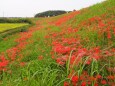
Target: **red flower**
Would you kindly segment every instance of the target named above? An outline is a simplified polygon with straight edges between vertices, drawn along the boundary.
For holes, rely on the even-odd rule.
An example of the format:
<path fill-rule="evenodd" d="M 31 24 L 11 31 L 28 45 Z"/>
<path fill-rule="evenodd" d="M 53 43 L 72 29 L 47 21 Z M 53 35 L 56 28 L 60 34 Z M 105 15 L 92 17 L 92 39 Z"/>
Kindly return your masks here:
<path fill-rule="evenodd" d="M 2 68 L 6 66 L 7 66 L 8 62 L 9 61 L 3 61 L 5 62 L 0 62 L 0 68 Z"/>
<path fill-rule="evenodd" d="M 25 66 L 25 62 L 21 62 L 20 65 L 21 66 Z"/>
<path fill-rule="evenodd" d="M 64 86 L 69 86 L 69 83 L 68 82 L 64 82 Z"/>
<path fill-rule="evenodd" d="M 113 80 L 115 79 L 115 77 L 111 75 L 107 77 L 108 79 Z"/>
<path fill-rule="evenodd" d="M 94 86 L 98 86 L 97 82 L 96 84 L 95 82 Z"/>
<path fill-rule="evenodd" d="M 101 48 L 98 47 L 94 48 L 93 52 L 92 50 L 91 52 L 91 57 L 97 60 L 100 59 L 101 55 L 100 57 L 100 49 Z"/>
<path fill-rule="evenodd" d="M 57 58 L 56 61 L 59 65 L 64 65 L 65 63 L 62 58 Z"/>
<path fill-rule="evenodd" d="M 99 79 L 101 79 L 103 77 L 100 75 L 95 76 Z"/>
<path fill-rule="evenodd" d="M 63 53 L 63 52 L 62 48 L 63 50 L 63 46 L 58 44 L 59 45 L 54 46 L 54 50 L 53 48 L 54 52 L 59 53 Z"/>
<path fill-rule="evenodd" d="M 108 39 L 112 38 L 111 37 L 111 33 L 112 32 L 108 31 L 107 36 Z"/>
<path fill-rule="evenodd" d="M 82 82 L 81 86 L 86 86 L 86 82 Z"/>
<path fill-rule="evenodd" d="M 0 56 L 0 70 L 6 70 L 5 66 L 6 67 L 8 65 L 9 61 L 5 59 L 5 58 L 4 54 Z"/>
<path fill-rule="evenodd" d="M 73 76 L 71 81 L 76 83 L 78 80 L 78 76 Z"/>
<path fill-rule="evenodd" d="M 99 25 L 100 28 L 104 27 L 106 25 L 102 22 L 100 22 Z"/>
<path fill-rule="evenodd" d="M 43 60 L 43 56 L 42 55 L 38 57 L 38 60 Z"/>
<path fill-rule="evenodd" d="M 75 55 L 71 56 L 70 60 L 70 64 L 73 64 L 76 60 L 77 59 Z"/>
<path fill-rule="evenodd" d="M 88 65 L 90 65 L 91 61 L 92 60 L 89 60 L 85 63 Z"/>
<path fill-rule="evenodd" d="M 86 48 L 81 48 L 83 49 L 78 49 L 78 53 L 79 57 L 83 57 L 85 54 L 86 56 L 87 50 Z"/>
<path fill-rule="evenodd" d="M 102 84 L 104 85 L 107 84 L 106 80 L 102 80 L 101 83 Z"/>

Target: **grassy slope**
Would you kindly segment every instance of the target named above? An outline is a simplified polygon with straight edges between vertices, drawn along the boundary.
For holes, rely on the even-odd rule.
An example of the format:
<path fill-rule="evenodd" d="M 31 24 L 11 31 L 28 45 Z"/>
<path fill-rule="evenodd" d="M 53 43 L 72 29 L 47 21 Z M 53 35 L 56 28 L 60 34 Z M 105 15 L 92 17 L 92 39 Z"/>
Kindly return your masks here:
<path fill-rule="evenodd" d="M 84 9 L 81 10 L 81 14 L 76 16 L 70 20 L 65 22 L 59 26 L 54 26 L 56 25 L 49 23 L 57 21 L 57 19 L 62 17 L 62 19 L 64 15 L 59 16 L 55 18 L 56 17 L 50 18 L 42 18 L 37 21 L 37 25 L 29 29 L 32 30 L 30 29 L 42 28 L 39 30 L 35 31 L 31 34 L 34 34 L 28 39 L 25 41 L 30 42 L 27 46 L 20 52 L 23 57 L 21 60 L 22 61 L 17 61 L 17 60 L 11 63 L 8 71 L 1 74 L 1 85 L 8 86 L 6 85 L 15 86 L 57 86 L 63 86 L 63 82 L 66 80 L 68 75 L 67 72 L 68 71 L 66 67 L 58 66 L 60 65 L 56 64 L 55 60 L 51 59 L 51 55 L 50 53 L 52 48 L 51 44 L 54 39 L 50 38 L 46 39 L 45 36 L 54 33 L 58 33 L 62 31 L 63 30 L 67 31 L 66 30 L 68 27 L 77 28 L 81 23 L 85 21 L 87 22 L 88 19 L 93 17 L 96 16 L 101 17 L 101 15 L 106 13 L 108 15 L 115 15 L 114 9 L 113 11 L 107 9 L 111 8 L 110 9 L 115 6 L 115 4 L 114 0 L 108 0 L 108 1 L 101 4 L 98 4 L 88 8 Z M 97 46 L 99 46 L 103 49 L 108 48 L 109 46 L 109 44 L 102 44 L 105 42 L 98 40 L 97 39 L 97 33 L 93 32 L 88 28 L 92 28 L 92 26 L 87 27 L 83 26 L 82 26 L 83 30 L 80 30 L 78 33 L 81 37 L 82 40 L 85 40 L 85 36 L 86 38 L 88 37 L 90 38 L 90 42 L 88 42 L 82 41 L 86 43 L 83 43 L 83 44 L 85 48 L 89 48 Z M 0 48 L 4 48 L 5 49 L 1 49 L 0 52 L 4 52 L 8 49 L 12 47 L 17 45 L 17 42 L 14 41 L 21 35 L 17 34 L 12 35 L 14 36 L 10 36 L 4 40 L 0 42 Z M 26 62 L 24 67 L 22 66 L 20 66 L 20 62 Z M 65 36 L 67 37 L 71 36 L 66 34 Z M 17 59 L 21 57 L 19 56 L 17 56 Z M 103 71 L 102 73 L 106 75 L 105 71 L 104 73 Z M 75 37 L 73 34 L 72 37 Z M 107 64 L 107 65 L 109 64 L 105 63 L 103 64 Z M 114 43 L 114 41 L 111 42 Z M 113 66 L 115 65 L 113 64 L 112 64 Z M 39 57 L 39 61 L 38 59 Z"/>
<path fill-rule="evenodd" d="M 2 36 L 6 36 L 10 34 L 11 32 L 12 34 L 12 30 L 17 29 L 16 31 L 14 32 L 18 31 L 18 29 L 22 28 L 22 29 L 27 28 L 25 27 L 30 25 L 26 23 L 9 23 L 11 24 L 7 23 L 0 23 L 0 35 Z M 5 50 L 10 48 L 11 47 L 15 46 L 16 44 L 17 43 L 13 41 L 18 37 L 18 34 L 16 34 L 14 35 L 16 36 L 12 35 L 6 38 L 2 37 L 0 37 L 1 39 L 0 40 L 0 52 L 6 51 Z M 1 40 L 2 39 L 4 38 L 4 40 Z M 7 46 L 6 47 L 6 45 L 7 45 Z"/>

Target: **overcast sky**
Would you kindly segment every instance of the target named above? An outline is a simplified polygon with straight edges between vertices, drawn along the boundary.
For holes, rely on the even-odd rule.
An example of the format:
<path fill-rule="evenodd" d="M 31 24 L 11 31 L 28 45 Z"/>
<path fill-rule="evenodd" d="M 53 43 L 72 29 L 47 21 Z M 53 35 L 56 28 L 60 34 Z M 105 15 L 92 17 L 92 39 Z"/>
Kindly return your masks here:
<path fill-rule="evenodd" d="M 49 10 L 65 10 L 70 11 L 74 9 L 78 10 L 82 8 L 87 7 L 94 4 L 98 3 L 102 1 L 105 1 L 103 0 L 0 0 L 0 17 L 4 17 L 2 16 L 7 17 L 32 17 L 37 13 Z"/>

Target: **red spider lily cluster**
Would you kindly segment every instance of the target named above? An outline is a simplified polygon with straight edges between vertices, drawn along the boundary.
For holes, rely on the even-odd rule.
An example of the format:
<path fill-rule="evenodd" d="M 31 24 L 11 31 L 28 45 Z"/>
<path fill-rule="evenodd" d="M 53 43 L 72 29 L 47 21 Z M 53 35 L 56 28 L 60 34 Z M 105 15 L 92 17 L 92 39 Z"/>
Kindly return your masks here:
<path fill-rule="evenodd" d="M 71 81 L 67 82 L 67 81 L 64 82 L 64 86 L 72 86 L 70 85 L 75 86 L 85 86 L 89 85 L 87 86 L 93 85 L 94 86 L 107 85 L 107 84 L 111 86 L 114 86 L 115 83 L 114 82 L 115 76 L 109 75 L 109 77 L 108 75 L 106 79 L 102 76 L 98 74 L 99 75 L 92 76 L 88 75 L 88 74 L 85 70 L 80 76 L 76 75 L 75 76 L 75 72 L 71 72 L 68 77 Z"/>
<path fill-rule="evenodd" d="M 100 86 L 108 84 L 111 86 L 114 86 L 115 83 L 110 81 L 114 81 L 115 77 L 115 76 L 109 76 L 107 77 L 108 81 L 104 79 L 103 78 L 101 75 L 98 75 L 94 77 L 92 77 L 86 74 L 87 75 L 81 75 L 80 77 L 78 76 L 73 76 L 71 77 L 71 81 L 69 82 L 64 82 L 64 86 L 71 86 L 69 85 L 76 86 L 88 86 L 86 85 L 90 86 L 91 85 L 95 86 L 99 86 L 102 85 Z M 94 84 L 91 83 L 94 82 Z M 111 78 L 110 79 L 110 77 L 111 77 Z M 71 83 L 71 84 L 70 85 L 70 83 Z"/>
<path fill-rule="evenodd" d="M 7 59 L 6 60 L 4 55 L 3 52 L 0 56 L 0 70 L 4 70 L 5 71 L 6 70 L 6 66 L 7 66 L 9 61 Z"/>
<path fill-rule="evenodd" d="M 79 36 L 66 38 L 67 37 L 60 37 L 61 35 L 56 35 L 55 37 L 53 33 L 52 36 L 50 33 L 51 37 L 53 37 L 54 41 L 52 43 L 53 48 L 52 49 L 52 58 L 56 59 L 56 60 L 59 64 L 64 65 L 68 59 L 70 59 L 71 66 L 73 63 L 78 63 L 83 57 L 87 57 L 89 56 L 90 58 L 87 62 L 87 64 L 91 64 L 89 63 L 91 62 L 93 58 L 97 60 L 102 57 L 101 55 L 101 51 L 99 47 L 95 47 L 91 49 L 87 50 L 89 49 L 83 48 L 83 47 L 80 42 L 80 40 Z M 77 32 L 78 31 L 70 28 L 69 27 L 67 31 L 60 32 L 59 34 L 63 33 L 63 36 L 67 34 L 69 34 L 73 33 L 73 34 Z M 72 52 L 73 50 L 73 52 L 70 58 L 69 58 L 71 50 Z M 56 53 L 56 58 L 54 58 L 55 56 Z M 59 38 L 57 38 L 58 36 L 59 36 Z M 76 59 L 76 62 L 75 61 Z"/>
<path fill-rule="evenodd" d="M 47 33 L 49 34 L 45 36 L 45 42 L 46 42 L 48 46 L 52 46 L 51 52 L 51 56 L 60 67 L 66 68 L 68 72 L 66 78 L 69 79 L 64 82 L 64 86 L 100 86 L 105 85 L 114 86 L 115 84 L 115 67 L 114 65 L 110 66 L 106 66 L 102 63 L 109 63 L 110 60 L 109 59 L 113 59 L 113 61 L 111 60 L 111 64 L 115 64 L 114 61 L 115 61 L 113 58 L 115 57 L 115 50 L 114 45 L 115 41 L 115 15 L 111 15 L 104 13 L 106 14 L 100 15 L 102 16 L 97 16 L 90 18 L 87 20 L 83 21 L 75 27 L 69 27 L 73 25 L 70 25 L 62 27 L 61 28 L 59 32 L 53 31 L 52 32 L 50 28 L 46 29 L 50 32 Z M 31 29 L 27 32 L 20 33 L 20 37 L 14 41 L 18 44 L 16 46 L 9 49 L 5 52 L 0 54 L 0 71 L 7 70 L 8 65 L 12 62 L 15 61 L 19 61 L 19 65 L 21 66 L 25 66 L 26 64 L 25 62 L 21 62 L 21 60 L 23 57 L 24 56 L 20 53 L 27 47 L 25 46 L 29 44 L 33 42 L 32 41 L 28 41 L 32 36 L 34 32 L 40 29 L 41 28 L 33 28 L 35 29 Z M 56 22 L 52 22 L 52 25 L 58 26 L 58 27 L 62 25 L 69 20 L 81 13 L 81 12 L 76 11 L 74 12 L 73 12 L 68 15 L 58 19 Z M 91 68 L 94 62 L 99 62 L 98 66 L 102 66 L 98 73 L 94 71 Z M 42 55 L 38 56 L 38 60 L 42 60 L 44 57 L 45 56 Z M 84 30 L 83 38 L 79 33 L 83 31 Z M 106 72 L 108 73 L 104 75 L 102 70 L 108 71 Z M 44 52 L 44 50 L 40 49 L 39 49 L 43 54 Z M 92 35 L 88 32 L 95 33 Z M 78 21 L 76 20 L 75 20 L 74 23 Z M 95 73 L 92 74 L 91 71 Z M 80 67 L 83 66 L 84 68 Z M 97 70 L 95 71 L 98 71 L 98 67 Z M 89 44 L 91 45 L 86 45 Z M 49 41 L 50 39 L 50 43 Z"/>
<path fill-rule="evenodd" d="M 112 45 L 112 48 L 111 46 L 106 49 L 102 49 L 101 46 L 89 47 L 91 48 L 84 47 L 84 42 L 86 42 L 86 43 L 90 41 L 90 38 L 87 37 L 83 39 L 79 34 L 78 36 L 79 31 L 81 31 L 83 27 L 84 28 L 88 30 L 90 33 L 90 31 L 98 33 L 97 34 L 97 38 L 96 42 L 101 41 L 103 41 L 100 39 L 104 39 L 105 45 L 109 45 L 114 43 L 115 37 L 115 20 L 110 20 L 114 18 L 115 18 L 115 16 L 114 15 L 110 15 L 104 14 L 103 15 L 99 17 L 95 17 L 91 18 L 86 21 L 82 22 L 75 28 L 70 27 L 70 28 L 61 29 L 61 31 L 57 33 L 56 32 L 52 32 L 44 38 L 51 38 L 52 40 L 52 52 L 51 50 L 52 59 L 55 59 L 57 63 L 61 66 L 65 67 L 65 65 L 69 63 L 69 70 L 71 70 L 75 71 L 74 73 L 70 73 L 68 77 L 71 80 L 67 82 L 67 81 L 64 82 L 64 86 L 81 86 L 92 85 L 96 86 L 103 85 L 107 85 L 114 86 L 115 83 L 114 82 L 115 77 L 114 74 L 114 68 L 106 68 L 107 71 L 112 72 L 112 75 L 107 75 L 109 76 L 104 77 L 101 75 L 97 74 L 92 76 L 85 72 L 80 75 L 74 74 L 77 72 L 73 69 L 79 65 L 80 63 L 84 63 L 84 61 L 85 61 L 85 65 L 91 65 L 91 64 L 93 60 L 98 61 L 103 61 L 107 62 L 106 60 L 111 57 L 115 57 L 115 50 Z M 58 26 L 69 20 L 75 16 L 76 15 L 80 13 L 81 12 L 78 12 L 71 14 L 71 16 L 67 16 L 59 19 L 55 24 Z M 92 42 L 92 46 L 94 43 L 95 42 Z M 87 56 L 88 58 L 86 61 Z M 71 24 L 70 26 L 72 26 Z M 83 60 L 84 58 L 85 60 Z M 108 16 L 110 17 L 107 17 Z"/>
<path fill-rule="evenodd" d="M 55 25 L 59 26 L 65 22 L 73 18 L 73 16 L 74 18 L 76 14 L 80 14 L 80 12 L 78 11 L 74 11 L 76 12 L 72 12 L 72 13 L 68 15 L 63 17 L 64 18 L 60 18 L 56 21 Z"/>
<path fill-rule="evenodd" d="M 6 52 L 0 54 L 0 71 L 7 70 L 8 65 L 15 61 L 18 61 L 20 66 L 24 66 L 25 64 L 25 62 L 21 62 L 21 59 L 23 59 L 23 55 L 20 53 L 27 47 L 25 46 L 31 43 L 31 41 L 26 41 L 33 36 L 31 35 L 36 31 L 40 29 L 41 28 L 36 28 L 31 30 L 30 28 L 30 30 L 26 32 L 22 32 L 20 33 L 20 37 L 15 40 L 15 42 L 18 44 L 16 46 L 11 48 L 7 50 L 6 51 Z"/>

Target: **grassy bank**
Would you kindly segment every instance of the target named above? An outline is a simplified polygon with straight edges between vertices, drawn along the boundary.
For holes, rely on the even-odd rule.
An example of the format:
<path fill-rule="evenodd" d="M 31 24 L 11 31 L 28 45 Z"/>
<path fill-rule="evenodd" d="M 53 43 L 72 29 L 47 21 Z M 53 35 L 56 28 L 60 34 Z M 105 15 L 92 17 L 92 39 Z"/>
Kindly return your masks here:
<path fill-rule="evenodd" d="M 3 40 L 0 43 L 0 49 L 1 55 L 0 53 L 1 62 L 0 71 L 1 75 L 0 76 L 0 81 L 1 79 L 0 85 L 7 86 L 7 85 L 16 86 L 72 86 L 114 86 L 115 84 L 115 11 L 114 0 L 107 0 L 107 1 L 84 9 L 59 16 L 50 18 L 41 18 L 36 21 L 36 25 L 29 28 L 30 29 L 26 32 L 17 33 L 7 37 Z"/>

